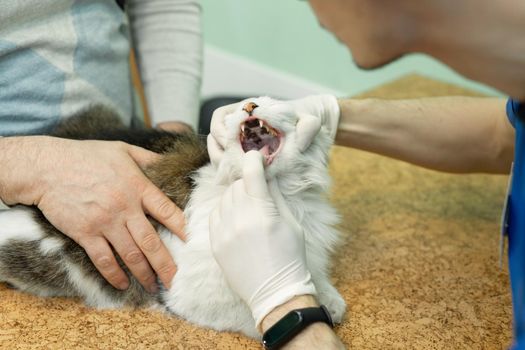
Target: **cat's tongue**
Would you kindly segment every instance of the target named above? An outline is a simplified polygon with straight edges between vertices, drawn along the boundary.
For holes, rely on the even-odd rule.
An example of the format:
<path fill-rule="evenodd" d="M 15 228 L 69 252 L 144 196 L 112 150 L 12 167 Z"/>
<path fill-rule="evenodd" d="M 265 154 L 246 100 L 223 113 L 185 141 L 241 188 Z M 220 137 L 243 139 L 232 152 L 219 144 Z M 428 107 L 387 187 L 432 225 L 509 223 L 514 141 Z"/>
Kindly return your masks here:
<path fill-rule="evenodd" d="M 270 155 L 270 148 L 269 150 L 270 146 L 269 145 L 265 145 L 264 147 L 259 150 L 259 152 L 261 152 L 265 158 L 269 157 Z"/>
<path fill-rule="evenodd" d="M 239 137 L 242 149 L 246 152 L 253 150 L 257 150 L 262 153 L 268 166 L 271 163 L 280 150 L 282 136 L 280 132 L 270 126 L 264 121 L 260 119 L 252 117 L 243 122 L 240 127 L 240 137 Z"/>

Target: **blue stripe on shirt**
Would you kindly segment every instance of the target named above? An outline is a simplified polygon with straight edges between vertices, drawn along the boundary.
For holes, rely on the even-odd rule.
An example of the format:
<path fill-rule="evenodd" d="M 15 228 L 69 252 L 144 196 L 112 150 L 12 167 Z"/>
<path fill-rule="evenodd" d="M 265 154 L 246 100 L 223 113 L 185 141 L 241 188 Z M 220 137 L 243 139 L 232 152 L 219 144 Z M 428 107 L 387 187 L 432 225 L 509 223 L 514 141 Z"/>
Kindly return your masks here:
<path fill-rule="evenodd" d="M 77 75 L 90 83 L 105 94 L 121 110 L 131 114 L 132 108 L 131 81 L 128 61 L 130 49 L 127 26 L 125 20 L 125 15 L 114 1 L 91 1 L 77 0 L 73 5 L 71 11 L 73 23 L 77 38 L 77 45 L 74 56 L 74 70 Z"/>
<path fill-rule="evenodd" d="M 61 115 L 61 105 L 64 94 L 65 78 L 64 73 L 35 52 L 27 48 L 21 48 L 11 42 L 0 40 L 0 135 L 7 136 L 18 134 L 35 134 L 49 132 L 58 121 Z"/>

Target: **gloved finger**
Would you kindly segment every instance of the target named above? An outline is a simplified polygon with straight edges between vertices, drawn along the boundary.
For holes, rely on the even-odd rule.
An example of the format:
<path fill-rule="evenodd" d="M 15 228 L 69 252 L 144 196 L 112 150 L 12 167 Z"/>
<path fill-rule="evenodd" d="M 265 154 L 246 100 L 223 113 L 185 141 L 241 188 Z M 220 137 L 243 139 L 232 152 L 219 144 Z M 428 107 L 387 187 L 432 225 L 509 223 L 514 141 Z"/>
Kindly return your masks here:
<path fill-rule="evenodd" d="M 209 235 L 210 243 L 214 257 L 216 253 L 220 248 L 220 243 L 222 236 L 221 237 L 222 231 L 221 233 L 222 224 L 220 212 L 220 206 L 217 206 L 212 212 L 209 217 Z"/>
<path fill-rule="evenodd" d="M 267 198 L 269 194 L 264 172 L 263 157 L 261 153 L 253 150 L 248 152 L 244 155 L 243 162 L 243 178 L 245 186 L 245 190 L 247 194 L 257 198 Z"/>
<path fill-rule="evenodd" d="M 210 125 L 210 131 L 213 136 L 218 144 L 224 149 L 226 145 L 227 141 L 227 132 L 224 121 L 225 117 L 229 114 L 233 113 L 237 107 L 239 103 L 236 103 L 225 106 L 217 108 L 213 113 Z"/>
<path fill-rule="evenodd" d="M 273 180 L 268 183 L 269 192 L 280 214 L 284 221 L 291 225 L 295 232 L 302 232 L 302 228 L 291 211 L 284 198 L 278 186 L 277 181 Z"/>
<path fill-rule="evenodd" d="M 235 211 L 235 205 L 238 204 L 234 200 L 234 190 L 235 186 L 241 185 L 242 180 L 238 180 L 235 182 L 226 189 L 221 198 L 219 208 L 219 214 L 221 215 L 221 219 L 231 223 L 232 215 Z"/>
<path fill-rule="evenodd" d="M 207 135 L 207 148 L 211 163 L 216 167 L 217 167 L 221 160 L 224 154 L 224 150 L 222 146 L 218 143 L 212 134 Z"/>
<path fill-rule="evenodd" d="M 303 113 L 298 113 L 298 117 L 299 119 L 296 126 L 296 143 L 300 151 L 300 152 L 304 152 L 310 145 L 313 140 L 320 130 L 322 125 L 321 119 L 312 115 Z"/>

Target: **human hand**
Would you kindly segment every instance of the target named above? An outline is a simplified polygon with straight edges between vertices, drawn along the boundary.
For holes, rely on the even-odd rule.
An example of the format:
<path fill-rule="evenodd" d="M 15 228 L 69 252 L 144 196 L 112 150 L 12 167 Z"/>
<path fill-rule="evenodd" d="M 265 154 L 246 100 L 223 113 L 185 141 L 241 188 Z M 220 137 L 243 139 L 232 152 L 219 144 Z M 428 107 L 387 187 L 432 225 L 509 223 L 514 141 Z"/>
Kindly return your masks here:
<path fill-rule="evenodd" d="M 229 187 L 223 196 L 219 205 L 210 215 L 210 242 L 215 259 L 221 267 L 230 286 L 250 307 L 257 326 L 270 311 L 297 295 L 317 294 L 306 265 L 304 237 L 302 228 L 298 225 L 287 207 L 275 183 L 268 185 L 265 180 L 262 155 L 256 151 L 251 151 L 245 154 L 242 178 Z"/>
<path fill-rule="evenodd" d="M 156 128 L 162 130 L 170 132 L 179 133 L 193 132 L 194 131 L 192 127 L 190 125 L 183 122 L 174 121 L 170 121 L 168 122 L 162 122 L 157 124 Z"/>
<path fill-rule="evenodd" d="M 183 239 L 184 218 L 181 210 L 145 177 L 139 167 L 144 167 L 159 158 L 158 154 L 120 142 L 94 141 L 79 141 L 48 137 L 27 137 L 21 139 L 30 141 L 18 145 L 23 155 L 20 159 L 16 172 L 12 172 L 11 177 L 25 177 L 26 191 L 16 191 L 17 186 L 11 187 L 18 193 L 1 193 L 8 204 L 20 203 L 37 206 L 54 226 L 83 247 L 98 270 L 115 288 L 124 289 L 128 286 L 127 276 L 117 263 L 112 248 L 118 253 L 131 272 L 146 289 L 153 292 L 157 289 L 155 271 L 163 283 L 168 287 L 177 269 L 171 256 L 145 214 L 150 215 Z"/>
<path fill-rule="evenodd" d="M 305 151 L 309 146 L 323 125 L 327 129 L 332 139 L 335 139 L 336 134 L 340 117 L 340 108 L 337 99 L 332 95 L 325 94 L 323 95 L 313 95 L 290 101 L 288 102 L 294 106 L 299 118 L 296 129 L 298 146 L 301 151 Z"/>
<path fill-rule="evenodd" d="M 297 131 L 297 141 L 300 151 L 305 151 L 319 131 L 322 126 L 326 126 L 333 140 L 336 134 L 340 115 L 340 110 L 338 102 L 334 95 L 311 95 L 304 98 L 281 102 L 290 104 L 296 112 L 299 119 L 296 127 Z M 213 164 L 217 165 L 222 158 L 227 141 L 227 133 L 224 121 L 225 117 L 235 111 L 244 102 L 240 102 L 218 108 L 214 111 L 211 122 L 210 129 L 210 133 L 207 140 L 210 159 Z"/>

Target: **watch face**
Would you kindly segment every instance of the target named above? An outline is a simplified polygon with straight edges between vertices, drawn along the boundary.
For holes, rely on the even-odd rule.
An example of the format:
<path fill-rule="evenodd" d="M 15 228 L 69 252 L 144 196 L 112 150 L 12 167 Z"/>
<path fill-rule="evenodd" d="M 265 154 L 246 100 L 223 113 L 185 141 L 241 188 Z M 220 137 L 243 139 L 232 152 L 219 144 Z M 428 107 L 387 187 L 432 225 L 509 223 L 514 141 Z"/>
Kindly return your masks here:
<path fill-rule="evenodd" d="M 299 312 L 290 312 L 284 317 L 264 333 L 263 340 L 263 344 L 267 347 L 275 346 L 276 345 L 287 339 L 291 336 L 295 335 L 293 331 L 300 325 L 302 321 L 302 317 Z"/>

